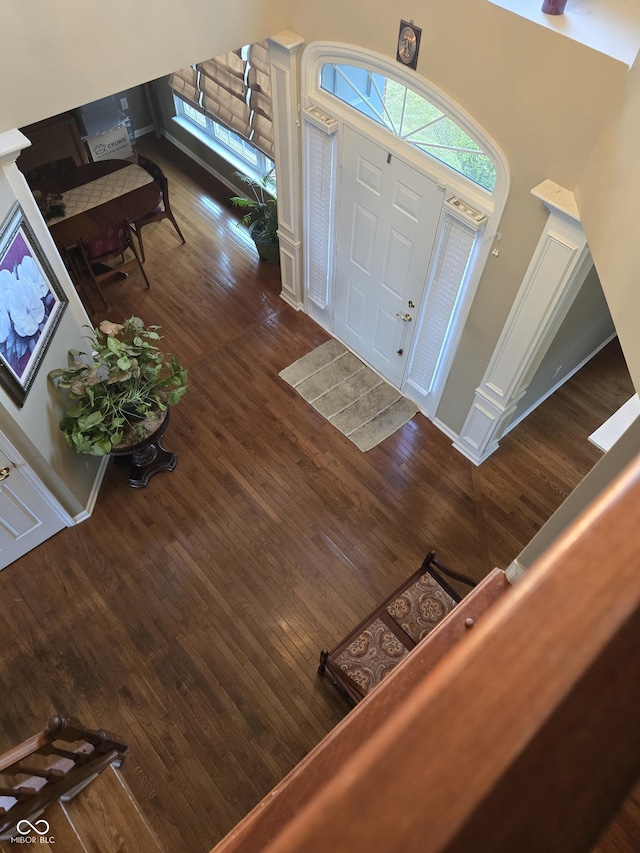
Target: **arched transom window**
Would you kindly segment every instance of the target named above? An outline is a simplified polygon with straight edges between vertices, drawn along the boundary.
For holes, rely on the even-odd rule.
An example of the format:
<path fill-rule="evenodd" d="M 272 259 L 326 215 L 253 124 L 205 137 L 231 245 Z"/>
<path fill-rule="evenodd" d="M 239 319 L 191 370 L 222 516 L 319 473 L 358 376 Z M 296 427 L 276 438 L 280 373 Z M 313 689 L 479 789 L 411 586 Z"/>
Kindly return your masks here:
<path fill-rule="evenodd" d="M 496 169 L 491 159 L 465 131 L 438 107 L 405 85 L 370 69 L 345 63 L 330 62 L 323 64 L 321 72 L 321 88 L 388 129 L 402 139 L 463 175 L 489 192 L 493 192 L 496 182 Z"/>

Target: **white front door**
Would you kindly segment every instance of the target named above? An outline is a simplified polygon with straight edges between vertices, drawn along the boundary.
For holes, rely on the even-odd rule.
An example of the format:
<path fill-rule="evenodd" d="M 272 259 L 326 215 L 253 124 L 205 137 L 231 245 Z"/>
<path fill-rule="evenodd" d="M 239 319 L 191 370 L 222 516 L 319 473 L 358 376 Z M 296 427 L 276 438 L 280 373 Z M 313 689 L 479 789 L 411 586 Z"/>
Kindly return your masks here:
<path fill-rule="evenodd" d="M 390 382 L 399 387 L 402 381 L 410 349 L 438 225 L 445 190 L 432 180 L 365 136 L 345 125 L 343 137 L 342 168 L 337 234 L 338 242 L 335 286 L 334 333 Z"/>
<path fill-rule="evenodd" d="M 4 568 L 28 552 L 65 527 L 65 523 L 53 505 L 53 498 L 49 498 L 45 489 L 24 463 L 16 464 L 0 449 L 0 569 Z"/>

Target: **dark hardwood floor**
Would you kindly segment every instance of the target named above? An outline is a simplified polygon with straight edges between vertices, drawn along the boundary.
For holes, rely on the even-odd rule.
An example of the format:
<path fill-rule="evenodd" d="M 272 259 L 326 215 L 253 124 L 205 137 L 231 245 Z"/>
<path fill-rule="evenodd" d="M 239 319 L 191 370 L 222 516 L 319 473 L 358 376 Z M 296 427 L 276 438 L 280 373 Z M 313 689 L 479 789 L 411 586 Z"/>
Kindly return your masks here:
<path fill-rule="evenodd" d="M 0 751 L 38 731 L 52 712 L 62 711 L 122 733 L 131 750 L 122 772 L 168 851 L 206 852 L 344 716 L 348 706 L 316 673 L 319 649 L 332 645 L 416 568 L 431 546 L 452 567 L 480 578 L 494 565 L 505 569 L 601 455 L 586 437 L 634 393 L 616 341 L 503 440 L 497 453 L 478 469 L 452 449 L 450 440 L 420 414 L 375 449 L 363 454 L 278 378 L 279 370 L 327 339 L 327 333 L 279 298 L 279 268 L 262 264 L 227 201 L 230 192 L 165 141 L 144 140 L 140 148 L 164 167 L 169 177 L 172 206 L 188 241 L 183 247 L 168 220 L 145 228 L 146 267 L 152 286 L 149 292 L 136 272 L 126 282 L 108 285 L 113 321 L 135 314 L 162 327 L 166 346 L 189 366 L 190 390 L 174 412 L 164 444 L 180 454 L 176 471 L 157 475 L 144 490 L 129 489 L 123 469 L 111 463 L 91 520 L 60 533 L 0 574 L 0 629 L 1 663 Z"/>

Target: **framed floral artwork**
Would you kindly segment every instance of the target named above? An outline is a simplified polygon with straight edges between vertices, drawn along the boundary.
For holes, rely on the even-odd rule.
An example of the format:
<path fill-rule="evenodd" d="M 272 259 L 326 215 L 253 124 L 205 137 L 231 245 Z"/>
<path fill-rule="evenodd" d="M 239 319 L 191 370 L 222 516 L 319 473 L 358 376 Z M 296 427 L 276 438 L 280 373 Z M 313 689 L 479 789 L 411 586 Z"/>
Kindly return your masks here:
<path fill-rule="evenodd" d="M 67 303 L 65 295 L 20 206 L 17 202 L 0 229 L 0 383 L 18 406 L 22 406 L 36 375 L 54 331 L 60 320 Z"/>

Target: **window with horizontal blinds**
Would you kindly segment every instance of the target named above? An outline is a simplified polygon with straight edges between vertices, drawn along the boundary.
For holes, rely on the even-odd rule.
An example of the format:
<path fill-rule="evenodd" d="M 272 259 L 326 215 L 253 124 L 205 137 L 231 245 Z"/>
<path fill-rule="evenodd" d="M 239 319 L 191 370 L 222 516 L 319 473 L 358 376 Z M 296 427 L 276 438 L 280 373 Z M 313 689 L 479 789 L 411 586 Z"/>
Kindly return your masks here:
<path fill-rule="evenodd" d="M 274 155 L 274 139 L 272 117 L 270 68 L 268 46 L 266 40 L 180 70 L 170 75 L 169 84 L 176 95 L 201 110 L 211 118 L 244 137 L 272 160 Z"/>
<path fill-rule="evenodd" d="M 454 216 L 448 215 L 445 222 L 431 278 L 426 293 L 421 323 L 417 336 L 418 341 L 409 371 L 408 381 L 426 396 L 431 390 L 437 374 L 450 325 L 454 320 L 456 308 L 469 268 L 477 232 Z"/>
<path fill-rule="evenodd" d="M 196 66 L 199 72 L 199 86 L 201 94 L 201 105 L 206 114 L 248 139 L 251 134 L 250 121 L 250 110 L 247 100 L 247 87 L 245 81 L 245 62 L 237 52 L 231 52 L 220 57 L 200 63 Z"/>
<path fill-rule="evenodd" d="M 180 97 L 192 106 L 199 106 L 200 92 L 198 86 L 198 73 L 192 65 L 170 74 L 169 83 L 174 92 Z"/>
<path fill-rule="evenodd" d="M 251 108 L 252 143 L 272 159 L 274 158 L 274 140 L 272 114 L 272 99 L 270 66 L 268 46 L 266 40 L 250 45 L 247 60 L 247 83 L 249 91 L 249 104 Z"/>

